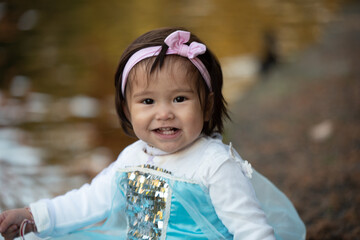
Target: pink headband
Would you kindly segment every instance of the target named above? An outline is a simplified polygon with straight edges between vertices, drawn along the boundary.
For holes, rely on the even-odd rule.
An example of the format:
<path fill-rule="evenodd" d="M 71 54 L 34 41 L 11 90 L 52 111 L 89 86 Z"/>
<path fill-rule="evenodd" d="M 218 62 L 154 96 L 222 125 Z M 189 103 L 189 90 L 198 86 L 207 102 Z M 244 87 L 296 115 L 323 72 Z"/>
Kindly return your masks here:
<path fill-rule="evenodd" d="M 209 73 L 204 65 L 201 61 L 197 56 L 206 53 L 206 45 L 196 42 L 192 42 L 189 46 L 185 44 L 189 41 L 190 37 L 190 32 L 184 31 L 175 31 L 168 36 L 164 41 L 169 47 L 165 55 L 176 54 L 188 58 L 200 72 L 208 87 L 212 91 L 211 83 L 211 79 Z M 128 75 L 130 71 L 136 64 L 142 60 L 151 57 L 156 56 L 160 53 L 162 46 L 155 46 L 142 49 L 132 55 L 129 59 L 124 68 L 122 78 L 122 84 L 121 88 L 123 97 L 125 94 L 125 88 L 127 80 Z"/>

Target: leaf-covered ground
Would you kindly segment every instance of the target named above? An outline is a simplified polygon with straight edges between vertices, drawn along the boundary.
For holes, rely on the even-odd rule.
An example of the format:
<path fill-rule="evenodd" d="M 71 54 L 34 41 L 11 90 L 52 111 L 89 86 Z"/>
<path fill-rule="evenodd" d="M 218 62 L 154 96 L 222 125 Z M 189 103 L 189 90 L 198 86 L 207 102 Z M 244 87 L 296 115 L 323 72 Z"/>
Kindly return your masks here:
<path fill-rule="evenodd" d="M 360 43 L 360 3 L 346 8 L 335 22 L 329 23 L 320 41 L 288 62 L 279 64 L 266 79 L 255 84 L 243 98 L 230 106 L 232 121 L 227 127 L 227 139 L 232 142 L 243 158 L 249 160 L 255 168 L 269 178 L 291 199 L 307 227 L 307 239 L 360 239 Z"/>

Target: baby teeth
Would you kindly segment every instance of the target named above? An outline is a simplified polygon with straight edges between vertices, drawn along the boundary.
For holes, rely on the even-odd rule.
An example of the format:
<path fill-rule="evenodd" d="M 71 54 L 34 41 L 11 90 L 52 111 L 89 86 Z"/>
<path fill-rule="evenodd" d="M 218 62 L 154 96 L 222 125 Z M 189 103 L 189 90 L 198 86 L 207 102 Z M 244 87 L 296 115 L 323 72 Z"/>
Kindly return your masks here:
<path fill-rule="evenodd" d="M 175 133 L 175 132 L 174 128 L 167 127 L 165 128 L 159 128 L 159 130 L 162 134 L 166 135 L 170 135 Z"/>

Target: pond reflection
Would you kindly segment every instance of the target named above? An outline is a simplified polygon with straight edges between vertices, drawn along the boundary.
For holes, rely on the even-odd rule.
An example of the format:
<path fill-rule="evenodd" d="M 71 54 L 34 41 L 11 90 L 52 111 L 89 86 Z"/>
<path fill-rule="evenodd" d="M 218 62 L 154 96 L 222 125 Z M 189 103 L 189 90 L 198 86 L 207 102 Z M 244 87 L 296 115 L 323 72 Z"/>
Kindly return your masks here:
<path fill-rule="evenodd" d="M 346 1 L 283 1 L 279 0 L 231 1 L 210 0 L 184 1 L 157 0 L 150 2 L 109 0 L 105 3 L 100 1 L 58 1 L 52 4 L 44 0 L 30 2 L 26 0 L 8 1 L 0 1 L 0 182 L 0 211 L 4 209 L 23 206 L 37 199 L 62 193 L 87 181 L 103 168 L 116 159 L 117 154 L 127 145 L 134 140 L 125 136 L 120 129 L 114 108 L 113 77 L 118 59 L 124 49 L 135 37 L 151 29 L 170 25 L 183 26 L 197 33 L 219 57 L 224 69 L 226 95 L 230 102 L 236 101 L 244 89 L 257 79 L 260 59 L 264 51 L 263 35 L 268 31 L 272 31 L 277 41 L 277 53 L 280 61 L 286 61 L 292 56 L 320 37 L 324 24 L 333 19 L 335 12 Z"/>

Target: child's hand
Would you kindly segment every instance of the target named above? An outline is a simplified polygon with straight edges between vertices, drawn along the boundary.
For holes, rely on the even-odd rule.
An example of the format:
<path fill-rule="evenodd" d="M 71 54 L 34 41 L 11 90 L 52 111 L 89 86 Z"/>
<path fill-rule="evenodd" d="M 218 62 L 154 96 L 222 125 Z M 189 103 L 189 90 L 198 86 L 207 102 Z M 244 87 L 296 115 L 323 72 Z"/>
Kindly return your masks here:
<path fill-rule="evenodd" d="M 19 236 L 19 229 L 17 225 L 11 225 L 5 232 L 1 234 L 4 238 L 6 240 L 12 240 L 17 237 Z"/>
<path fill-rule="evenodd" d="M 0 231 L 1 235 L 6 239 L 4 240 L 11 240 L 18 236 L 19 234 L 19 229 L 21 224 L 24 220 L 25 219 L 32 219 L 32 216 L 30 212 L 25 208 L 19 208 L 21 209 L 16 209 L 10 210 L 3 212 L 0 216 Z M 31 231 L 31 227 L 27 225 L 26 229 L 26 233 Z"/>

